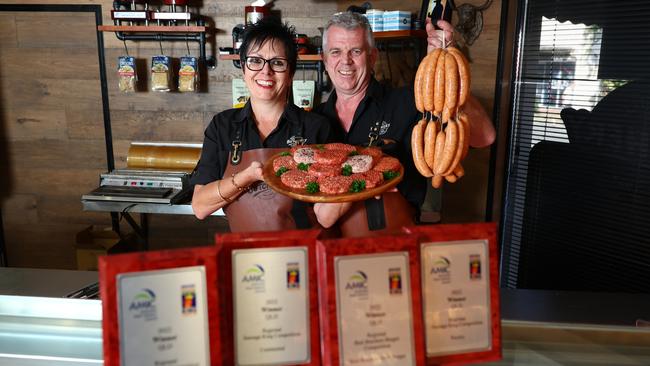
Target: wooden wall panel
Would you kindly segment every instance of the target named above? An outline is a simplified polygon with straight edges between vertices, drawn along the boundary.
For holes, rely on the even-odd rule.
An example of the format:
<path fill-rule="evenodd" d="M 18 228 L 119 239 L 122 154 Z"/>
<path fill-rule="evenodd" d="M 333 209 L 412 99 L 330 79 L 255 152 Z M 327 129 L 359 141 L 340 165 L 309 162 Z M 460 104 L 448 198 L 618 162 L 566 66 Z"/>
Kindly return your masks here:
<path fill-rule="evenodd" d="M 6 108 L 10 108 L 14 110 L 27 109 L 35 107 L 57 109 L 67 105 L 82 106 L 87 109 L 94 109 L 101 113 L 101 96 L 99 80 L 92 81 L 77 79 L 58 79 L 54 78 L 40 79 L 21 79 L 11 78 L 7 75 L 0 78 L 0 84 L 4 91 L 2 94 L 2 105 Z"/>
<path fill-rule="evenodd" d="M 73 141 L 55 140 L 44 140 L 36 142 L 32 141 L 17 141 L 11 144 L 11 154 L 12 158 L 11 162 L 16 170 L 15 174 L 20 175 L 25 171 L 31 169 L 37 170 L 40 169 L 60 169 L 63 171 L 66 169 L 75 169 L 82 173 L 86 169 L 91 169 L 103 166 L 105 159 L 105 153 L 103 144 L 99 144 L 95 142 L 86 140 Z"/>
<path fill-rule="evenodd" d="M 4 223 L 5 227 L 13 227 L 17 225 L 26 225 L 24 224 L 34 225 L 38 225 L 38 213 L 36 209 L 37 207 L 38 195 L 34 194 L 23 194 L 17 193 L 5 200 L 3 210 L 10 212 L 20 212 L 22 215 L 10 215 L 12 214 L 3 215 Z"/>
<path fill-rule="evenodd" d="M 96 49 L 86 48 L 72 48 L 68 49 L 58 48 L 24 48 L 6 47 L 0 55 L 0 61 L 3 65 L 3 73 L 4 77 L 9 77 L 21 80 L 25 80 L 34 78 L 39 79 L 55 78 L 81 80 L 90 80 L 95 81 L 97 77 L 99 68 L 97 61 L 97 53 Z"/>
<path fill-rule="evenodd" d="M 88 13 L 82 13 L 76 14 L 72 13 L 17 13 L 15 16 L 17 40 L 18 46 L 22 48 L 63 48 L 67 49 L 82 48 L 96 49 L 96 34 L 90 30 L 94 29 L 95 21 L 94 14 Z"/>
<path fill-rule="evenodd" d="M 32 141 L 36 139 L 65 139 L 67 130 L 65 109 L 44 109 L 37 107 L 39 109 L 7 108 L 3 110 L 4 120 L 5 136 L 11 141 Z"/>
<path fill-rule="evenodd" d="M 0 47 L 4 49 L 7 47 L 16 47 L 17 43 L 16 35 L 15 18 L 13 14 L 5 14 L 0 16 Z"/>

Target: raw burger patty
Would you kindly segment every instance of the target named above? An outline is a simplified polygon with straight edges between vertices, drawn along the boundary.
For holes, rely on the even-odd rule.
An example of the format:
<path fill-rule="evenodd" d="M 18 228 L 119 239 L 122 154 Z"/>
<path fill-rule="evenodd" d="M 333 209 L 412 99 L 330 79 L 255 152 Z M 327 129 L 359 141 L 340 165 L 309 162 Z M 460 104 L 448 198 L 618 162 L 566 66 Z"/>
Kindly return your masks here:
<path fill-rule="evenodd" d="M 292 156 L 280 156 L 273 161 L 273 170 L 274 172 L 278 171 L 281 167 L 285 167 L 288 169 L 293 169 L 297 166 Z"/>
<path fill-rule="evenodd" d="M 304 148 L 299 148 L 294 151 L 293 152 L 293 158 L 296 163 L 312 164 L 316 161 L 314 158 L 314 151 L 312 148 L 308 147 L 302 147 Z"/>
<path fill-rule="evenodd" d="M 354 180 L 365 180 L 367 189 L 375 188 L 376 187 L 383 182 L 383 173 L 379 171 L 375 170 L 371 170 L 364 173 L 351 174 L 353 175 L 349 176 Z"/>
<path fill-rule="evenodd" d="M 370 155 L 355 155 L 347 158 L 345 162 L 340 165 L 343 167 L 346 165 L 350 165 L 352 169 L 352 173 L 362 173 L 367 171 L 371 169 L 372 165 L 373 159 Z"/>
<path fill-rule="evenodd" d="M 325 150 L 342 150 L 348 152 L 356 151 L 356 148 L 352 145 L 341 143 L 329 143 L 324 145 Z"/>
<path fill-rule="evenodd" d="M 381 158 L 383 155 L 383 153 L 381 149 L 377 147 L 367 147 L 359 150 L 359 154 L 372 156 L 373 160 L 373 165 L 377 163 Z"/>
<path fill-rule="evenodd" d="M 292 188 L 297 189 L 304 189 L 307 183 L 314 180 L 314 179 L 309 176 L 306 172 L 299 170 L 290 170 L 281 175 L 281 182 L 285 185 Z"/>
<path fill-rule="evenodd" d="M 327 194 L 339 194 L 348 192 L 351 184 L 353 180 L 350 176 L 336 176 L 332 177 L 328 177 L 321 179 L 319 183 L 320 187 L 320 191 Z"/>
<path fill-rule="evenodd" d="M 314 158 L 317 163 L 328 165 L 334 165 L 338 166 L 348 158 L 348 152 L 343 150 L 318 150 L 314 152 Z"/>
<path fill-rule="evenodd" d="M 324 177 L 328 177 L 340 175 L 341 170 L 338 166 L 334 165 L 326 165 L 318 163 L 315 163 L 310 166 L 308 170 L 308 174 L 319 178 Z"/>
<path fill-rule="evenodd" d="M 374 167 L 373 170 L 377 170 L 381 172 L 390 171 L 399 171 L 400 167 L 400 161 L 393 157 L 383 156 Z"/>

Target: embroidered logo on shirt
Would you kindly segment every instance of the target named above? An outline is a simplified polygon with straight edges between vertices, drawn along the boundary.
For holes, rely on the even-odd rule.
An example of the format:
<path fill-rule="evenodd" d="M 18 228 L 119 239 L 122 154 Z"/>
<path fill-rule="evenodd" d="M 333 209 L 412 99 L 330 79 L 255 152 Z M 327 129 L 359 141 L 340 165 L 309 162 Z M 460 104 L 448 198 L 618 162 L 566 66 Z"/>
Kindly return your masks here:
<path fill-rule="evenodd" d="M 390 123 L 386 122 L 387 121 L 382 121 L 381 124 L 380 128 L 379 135 L 384 135 L 388 130 L 390 126 Z"/>
<path fill-rule="evenodd" d="M 291 147 L 298 145 L 306 144 L 307 140 L 299 136 L 291 136 L 287 141 L 287 145 Z"/>

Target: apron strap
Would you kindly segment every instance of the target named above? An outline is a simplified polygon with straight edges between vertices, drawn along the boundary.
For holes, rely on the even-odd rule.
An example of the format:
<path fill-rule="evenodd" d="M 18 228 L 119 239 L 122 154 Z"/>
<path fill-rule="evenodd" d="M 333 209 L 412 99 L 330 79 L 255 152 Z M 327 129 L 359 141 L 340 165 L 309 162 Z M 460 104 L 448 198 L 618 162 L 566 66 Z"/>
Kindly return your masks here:
<path fill-rule="evenodd" d="M 372 231 L 384 229 L 386 226 L 386 221 L 384 209 L 384 202 L 383 197 L 379 199 L 370 198 L 364 202 L 365 206 L 368 225 L 368 229 Z M 369 135 L 368 134 L 369 139 L 368 146 L 371 147 L 377 144 L 381 123 L 378 119 L 370 128 Z"/>
<path fill-rule="evenodd" d="M 238 165 L 241 161 L 241 150 L 240 148 L 242 144 L 241 137 L 242 131 L 242 124 L 237 123 L 234 135 L 234 139 L 232 140 L 231 147 L 231 154 L 230 163 L 233 165 Z"/>
<path fill-rule="evenodd" d="M 364 202 L 365 206 L 368 225 L 368 229 L 372 231 L 376 230 L 380 230 L 386 228 L 386 221 L 384 209 L 384 201 L 382 196 L 380 199 L 376 199 L 372 198 L 368 199 Z"/>
<path fill-rule="evenodd" d="M 293 199 L 293 205 L 291 211 L 291 215 L 295 222 L 297 229 L 307 229 L 312 228 L 312 224 L 309 220 L 307 213 L 307 203 Z"/>
<path fill-rule="evenodd" d="M 293 205 L 291 211 L 291 215 L 293 218 L 298 229 L 308 229 L 312 227 L 312 225 L 308 218 L 307 213 L 307 203 L 297 200 L 293 200 Z M 305 143 L 305 141 L 302 136 L 303 134 L 303 123 L 296 123 L 292 125 L 292 135 L 291 139 L 295 145 L 301 145 Z"/>

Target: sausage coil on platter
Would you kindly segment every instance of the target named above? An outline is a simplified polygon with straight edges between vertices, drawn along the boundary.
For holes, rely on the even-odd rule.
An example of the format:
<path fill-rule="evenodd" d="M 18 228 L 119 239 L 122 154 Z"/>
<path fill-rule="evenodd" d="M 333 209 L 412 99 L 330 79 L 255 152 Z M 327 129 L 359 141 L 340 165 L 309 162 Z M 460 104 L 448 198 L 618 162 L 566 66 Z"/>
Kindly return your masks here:
<path fill-rule="evenodd" d="M 403 178 L 404 170 L 402 165 L 398 159 L 385 155 L 378 147 L 361 147 L 340 143 L 316 145 L 300 145 L 274 155 L 264 164 L 263 171 L 264 181 L 275 191 L 295 199 L 308 202 L 349 202 L 367 199 L 380 194 L 395 187 Z"/>
<path fill-rule="evenodd" d="M 448 47 L 444 49 L 439 48 L 429 53 L 421 62 L 416 73 L 414 88 L 416 107 L 424 116 L 414 128 L 411 139 L 411 147 L 415 166 L 421 175 L 432 178 L 432 184 L 434 188 L 438 188 L 445 182 L 454 183 L 464 175 L 464 170 L 461 163 L 467 154 L 469 148 L 470 126 L 467 116 L 462 109 L 468 99 L 471 79 L 468 61 L 458 49 L 453 47 Z"/>

